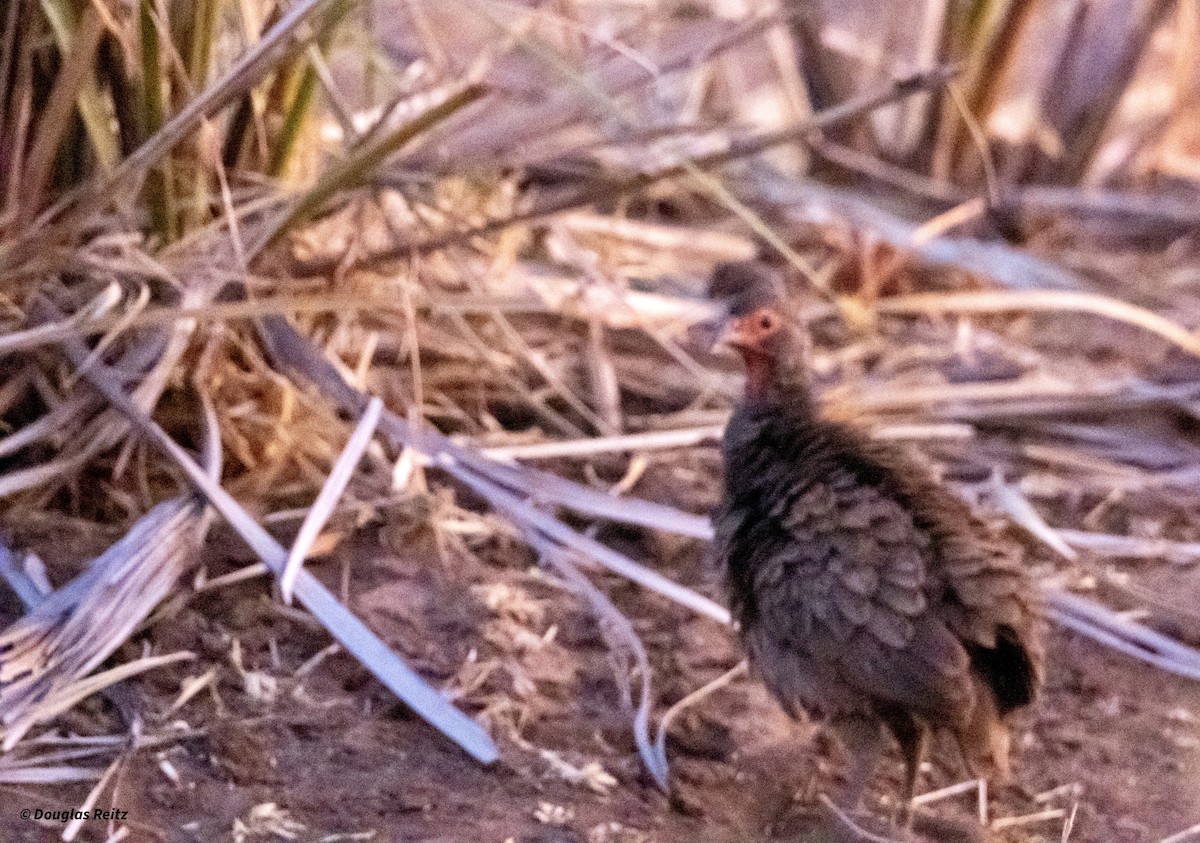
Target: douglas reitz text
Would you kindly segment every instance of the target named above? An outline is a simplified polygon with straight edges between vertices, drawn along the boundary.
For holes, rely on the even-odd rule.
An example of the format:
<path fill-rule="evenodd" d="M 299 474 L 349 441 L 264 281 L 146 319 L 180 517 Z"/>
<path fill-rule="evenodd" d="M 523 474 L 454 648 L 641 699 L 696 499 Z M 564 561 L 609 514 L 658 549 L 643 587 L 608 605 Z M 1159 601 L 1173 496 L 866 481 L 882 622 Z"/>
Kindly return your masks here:
<path fill-rule="evenodd" d="M 21 812 L 22 818 L 26 819 L 68 822 L 74 820 L 126 820 L 128 811 L 119 809 L 61 810 L 48 811 L 40 809 L 26 809 Z"/>

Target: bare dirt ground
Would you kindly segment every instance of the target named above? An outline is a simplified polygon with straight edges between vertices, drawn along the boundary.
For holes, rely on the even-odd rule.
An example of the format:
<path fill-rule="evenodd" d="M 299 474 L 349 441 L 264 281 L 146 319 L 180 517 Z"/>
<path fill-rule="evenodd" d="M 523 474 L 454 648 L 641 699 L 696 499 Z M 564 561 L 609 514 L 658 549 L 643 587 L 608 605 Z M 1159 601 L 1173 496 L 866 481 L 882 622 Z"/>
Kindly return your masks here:
<path fill-rule="evenodd" d="M 70 713 L 65 722 L 83 735 L 107 731 L 135 711 L 152 724 L 183 720 L 194 735 L 163 748 L 133 752 L 121 769 L 111 805 L 127 811 L 133 840 L 476 841 L 527 843 L 809 840 L 819 792 L 834 786 L 840 757 L 814 724 L 789 722 L 756 681 L 741 679 L 680 717 L 668 741 L 676 794 L 668 800 L 642 771 L 603 638 L 584 606 L 539 570 L 524 546 L 465 528 L 438 537 L 412 512 L 396 511 L 386 524 L 363 526 L 314 569 L 335 589 L 348 582 L 353 609 L 425 675 L 463 693 L 462 706 L 482 716 L 503 746 L 501 761 L 484 769 L 414 717 L 349 656 L 336 652 L 297 674 L 330 640 L 302 614 L 272 602 L 263 578 L 191 596 L 169 606 L 130 647 L 198 653 L 196 663 L 147 675 Z M 1058 630 L 1054 631 L 1047 693 L 1017 731 L 1014 786 L 992 793 L 993 817 L 1019 817 L 1056 808 L 1076 812 L 1071 841 L 1152 841 L 1177 832 L 1200 820 L 1200 688 Z M 623 581 L 602 576 L 601 582 L 636 625 L 652 657 L 658 712 L 741 658 L 728 631 Z M 657 457 L 638 493 L 699 510 L 714 500 L 717 454 L 704 450 Z M 76 808 L 87 788 L 0 787 L 0 841 L 57 840 L 63 825 L 19 820 L 19 807 Z M 701 544 L 609 529 L 601 538 L 650 562 L 669 575 L 712 593 Z M 61 525 L 25 525 L 22 538 L 53 558 L 84 549 Z M 900 770 L 895 759 L 878 776 L 867 806 L 878 819 L 888 817 Z M 1061 840 L 1063 820 L 1055 818 L 1007 829 L 1000 840 Z M 951 752 L 940 746 L 922 787 L 941 788 L 963 777 Z M 167 715 L 184 677 L 216 670 L 214 686 Z M 214 548 L 210 576 L 242 566 L 250 557 Z M 974 809 L 969 794 L 937 804 L 938 814 L 966 816 Z M 105 822 L 88 822 L 80 839 L 105 840 Z M 1183 601 L 1189 578 L 1169 584 Z"/>

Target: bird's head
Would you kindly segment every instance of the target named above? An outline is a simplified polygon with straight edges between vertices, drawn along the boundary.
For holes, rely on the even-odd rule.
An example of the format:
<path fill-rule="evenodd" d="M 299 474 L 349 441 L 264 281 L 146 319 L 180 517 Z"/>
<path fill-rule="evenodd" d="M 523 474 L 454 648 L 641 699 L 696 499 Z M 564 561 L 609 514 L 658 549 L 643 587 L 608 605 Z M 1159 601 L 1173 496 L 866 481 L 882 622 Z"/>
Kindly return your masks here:
<path fill-rule="evenodd" d="M 775 391 L 802 388 L 807 382 L 804 376 L 805 356 L 805 335 L 798 324 L 798 316 L 787 297 L 783 281 L 775 271 L 760 262 L 723 263 L 715 269 L 709 285 L 709 296 L 721 309 L 722 315 L 715 326 L 715 347 L 728 347 L 738 352 L 746 363 L 747 393 L 752 398 L 765 396 Z"/>

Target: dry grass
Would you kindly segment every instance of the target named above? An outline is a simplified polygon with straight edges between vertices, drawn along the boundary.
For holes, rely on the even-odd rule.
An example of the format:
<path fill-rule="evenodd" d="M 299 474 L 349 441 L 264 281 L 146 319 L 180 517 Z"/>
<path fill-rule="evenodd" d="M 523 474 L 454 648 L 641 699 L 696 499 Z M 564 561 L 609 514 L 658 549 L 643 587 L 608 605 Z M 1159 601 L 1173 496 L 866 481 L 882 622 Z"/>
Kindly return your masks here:
<path fill-rule="evenodd" d="M 1135 585 L 1143 565 L 1193 566 L 1200 557 L 1195 426 L 1200 397 L 1200 295 L 1190 203 L 1148 202 L 1114 190 L 1170 179 L 1188 196 L 1178 123 L 1195 106 L 1196 78 L 1167 72 L 1172 56 L 1194 56 L 1194 29 L 1156 3 L 1124 29 L 1097 108 L 1072 86 L 1061 113 L 1043 114 L 1050 85 L 1024 41 L 1055 3 L 1013 20 L 945 21 L 950 55 L 926 54 L 937 24 L 912 39 L 917 56 L 886 53 L 895 20 L 869 35 L 846 20 L 792 20 L 801 42 L 824 39 L 797 64 L 782 16 L 769 10 L 734 21 L 625 4 L 584 4 L 566 12 L 482 0 L 458 5 L 410 3 L 389 17 L 335 3 L 303 2 L 262 21 L 256 4 L 198 4 L 195 19 L 180 20 L 183 4 L 87 5 L 79 18 L 45 18 L 29 4 L 11 4 L 0 23 L 0 72 L 13 80 L 0 130 L 8 176 L 0 179 L 0 496 L 7 525 L 46 512 L 126 527 L 127 536 L 54 591 L 1 546 L 0 571 L 30 609 L 0 635 L 1 781 L 109 780 L 101 769 L 68 763 L 104 752 L 30 754 L 37 730 L 84 695 L 188 655 L 156 654 L 89 676 L 134 633 L 156 623 L 155 608 L 172 593 L 188 592 L 215 512 L 247 540 L 267 570 L 390 688 L 482 762 L 496 757 L 493 739 L 415 674 L 303 567 L 305 558 L 391 507 L 467 489 L 499 517 L 482 528 L 525 540 L 604 622 L 647 768 L 665 787 L 668 758 L 653 733 L 649 662 L 635 629 L 588 576 L 596 563 L 725 624 L 723 607 L 604 545 L 559 512 L 706 539 L 707 517 L 636 498 L 640 470 L 658 449 L 711 448 L 738 387 L 731 365 L 692 352 L 686 330 L 705 315 L 703 279 L 715 263 L 761 255 L 789 266 L 817 340 L 816 366 L 828 409 L 920 446 L 947 483 L 1048 550 L 1036 557 L 1057 622 L 1179 675 L 1200 679 L 1200 653 L 1099 603 L 1196 617 Z M 1085 67 L 1098 50 L 1094 20 L 1054 47 L 1061 67 Z M 627 454 L 627 477 L 611 489 L 576 481 L 610 453 Z M 298 508 L 306 514 L 291 551 L 263 528 Z M 1131 122 L 1138 91 L 1166 86 L 1172 105 Z M 170 735 L 162 730 L 103 747 L 118 756 Z M 1175 242 L 1160 256 L 1135 248 L 1149 229 Z M 55 72 L 24 32 L 57 38 Z M 1026 184 L 1029 180 L 1106 185 L 1107 194 Z M 116 107 L 119 86 L 138 91 L 140 118 Z M 442 537 L 455 512 L 428 506 L 424 515 Z M 940 57 L 965 62 L 950 97 Z M 867 46 L 850 65 L 842 41 L 856 31 Z M 1020 247 L 989 236 L 988 224 L 1023 235 Z M 805 165 L 826 182 L 799 179 Z"/>

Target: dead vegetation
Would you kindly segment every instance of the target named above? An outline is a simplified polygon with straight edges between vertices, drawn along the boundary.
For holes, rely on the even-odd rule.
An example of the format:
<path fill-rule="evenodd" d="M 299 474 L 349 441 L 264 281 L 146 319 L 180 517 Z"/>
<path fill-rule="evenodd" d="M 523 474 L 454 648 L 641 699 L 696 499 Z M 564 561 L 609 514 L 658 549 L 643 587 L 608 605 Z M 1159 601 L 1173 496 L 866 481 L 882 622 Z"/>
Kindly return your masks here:
<path fill-rule="evenodd" d="M 306 692 L 305 680 L 341 649 L 479 762 L 514 753 L 598 794 L 646 785 L 611 773 L 582 746 L 556 749 L 531 741 L 543 683 L 574 655 L 550 633 L 554 600 L 536 600 L 503 569 L 531 549 L 549 581 L 585 604 L 609 650 L 634 743 L 614 755 L 640 759 L 660 787 L 668 781 L 670 705 L 722 673 L 671 675 L 663 693 L 655 618 L 703 617 L 717 639 L 729 617 L 699 577 L 673 578 L 660 565 L 707 536 L 715 443 L 737 385 L 732 364 L 695 354 L 686 331 L 707 313 L 701 290 L 714 263 L 760 256 L 788 267 L 818 342 L 816 364 L 827 407 L 921 449 L 947 483 L 1028 540 L 1057 624 L 1123 654 L 1189 680 L 1200 679 L 1196 592 L 1200 285 L 1196 205 L 1197 7 L 1189 0 L 1140 4 L 1135 13 L 1068 2 L 978 4 L 978 18 L 934 2 L 917 23 L 901 6 L 872 22 L 874 4 L 809 4 L 803 10 L 598 3 L 549 7 L 510 3 L 57 3 L 9 3 L 0 22 L 0 504 L 5 531 L 0 572 L 12 588 L 0 641 L 0 788 L 87 782 L 85 805 L 110 800 L 132 760 L 211 732 L 186 714 L 204 698 L 221 711 L 221 675 L 234 670 L 243 695 L 267 703 Z M 415 673 L 404 657 L 465 637 L 414 621 L 389 637 L 361 619 L 365 575 L 347 549 L 372 530 L 399 559 L 415 550 L 446 577 L 470 570 L 470 601 L 489 613 L 461 662 Z M 162 646 L 197 605 L 220 622 L 229 588 L 267 589 L 264 574 L 278 581 L 270 613 L 329 631 L 294 670 L 243 664 L 237 635 L 213 652 Z M 1040 823 L 1069 839 L 1073 790 L 992 822 L 1010 836 Z M 233 839 L 303 833 L 290 811 L 265 802 L 235 821 Z M 112 546 L 91 557 L 49 540 L 50 572 L 32 552 L 66 526 Z M 570 827 L 571 812 L 548 802 L 537 823 Z M 617 577 L 666 599 L 632 605 Z M 103 835 L 99 825 L 70 824 L 63 836 Z M 1144 839 L 1179 829 L 1150 823 Z"/>

